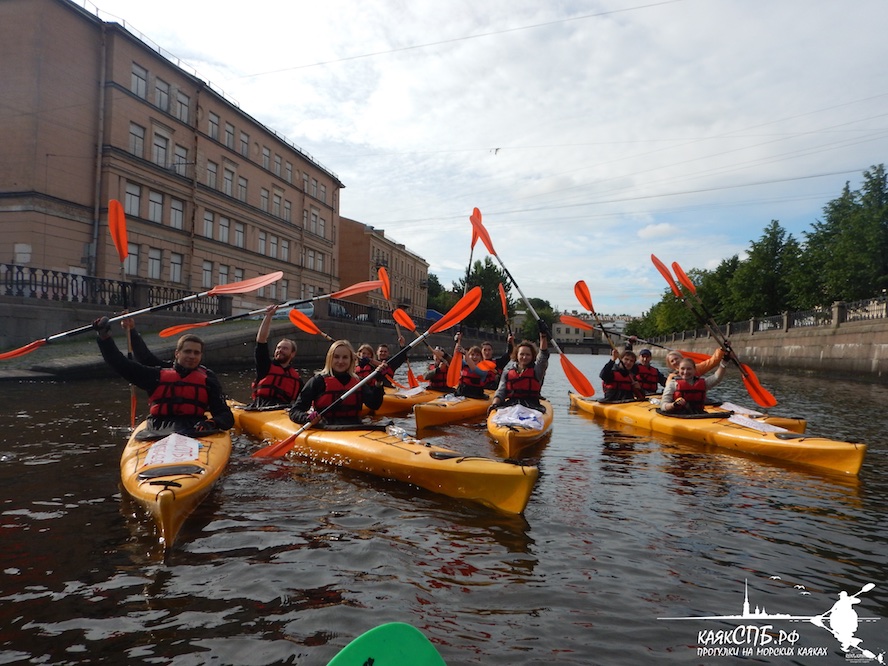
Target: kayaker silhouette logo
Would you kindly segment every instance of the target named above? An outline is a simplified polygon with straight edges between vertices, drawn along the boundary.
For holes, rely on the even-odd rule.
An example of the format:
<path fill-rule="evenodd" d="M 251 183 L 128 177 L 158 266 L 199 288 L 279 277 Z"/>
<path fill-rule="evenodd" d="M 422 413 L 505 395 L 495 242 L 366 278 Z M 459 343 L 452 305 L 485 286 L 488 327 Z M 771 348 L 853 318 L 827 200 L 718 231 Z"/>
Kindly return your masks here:
<path fill-rule="evenodd" d="M 846 663 L 885 662 L 885 650 L 875 651 L 864 645 L 857 633 L 861 622 L 878 622 L 878 617 L 860 617 L 854 607 L 862 601 L 860 596 L 877 587 L 871 581 L 852 594 L 844 590 L 838 592 L 837 599 L 828 610 L 816 615 L 796 615 L 769 612 L 762 606 L 750 606 L 748 581 L 744 585 L 744 599 L 741 614 L 679 617 L 662 617 L 657 620 L 677 621 L 700 620 L 737 620 L 742 623 L 734 629 L 716 629 L 697 631 L 697 656 L 717 657 L 722 656 L 809 656 L 825 657 L 835 652 L 835 643 L 831 641 L 819 646 L 807 645 L 810 639 L 818 640 L 825 637 L 806 634 L 803 642 L 801 627 L 793 627 L 790 623 L 806 622 L 829 633 L 844 654 Z M 804 585 L 797 584 L 793 587 L 800 595 L 811 596 Z M 780 580 L 780 576 L 771 576 L 771 580 Z"/>

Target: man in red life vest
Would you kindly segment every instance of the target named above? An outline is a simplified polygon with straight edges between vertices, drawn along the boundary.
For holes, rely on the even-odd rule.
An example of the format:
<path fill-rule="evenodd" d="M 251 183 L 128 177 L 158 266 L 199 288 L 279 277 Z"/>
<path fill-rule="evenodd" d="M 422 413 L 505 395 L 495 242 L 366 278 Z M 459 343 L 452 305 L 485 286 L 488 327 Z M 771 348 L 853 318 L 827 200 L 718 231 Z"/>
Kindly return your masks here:
<path fill-rule="evenodd" d="M 114 342 L 107 316 L 93 321 L 93 326 L 97 331 L 97 341 L 104 360 L 123 378 L 149 394 L 149 430 L 154 432 L 206 433 L 230 429 L 234 424 L 234 417 L 226 402 L 224 391 L 216 375 L 210 370 L 202 366 L 203 341 L 197 335 L 187 334 L 178 339 L 172 367 L 158 367 L 144 365 L 123 355 Z"/>
<path fill-rule="evenodd" d="M 667 377 L 657 368 L 651 365 L 652 352 L 648 349 L 641 349 L 639 353 L 638 361 L 636 365 L 636 375 L 640 388 L 647 394 L 657 393 L 659 385 L 666 386 Z"/>
<path fill-rule="evenodd" d="M 297 348 L 295 341 L 285 338 L 279 341 L 275 348 L 273 356 L 269 353 L 268 338 L 273 317 L 278 308 L 278 305 L 271 305 L 266 310 L 265 315 L 257 333 L 254 356 L 256 367 L 256 379 L 253 384 L 252 407 L 266 407 L 291 404 L 296 398 L 301 390 L 303 383 L 298 371 L 293 365 L 296 358 Z"/>

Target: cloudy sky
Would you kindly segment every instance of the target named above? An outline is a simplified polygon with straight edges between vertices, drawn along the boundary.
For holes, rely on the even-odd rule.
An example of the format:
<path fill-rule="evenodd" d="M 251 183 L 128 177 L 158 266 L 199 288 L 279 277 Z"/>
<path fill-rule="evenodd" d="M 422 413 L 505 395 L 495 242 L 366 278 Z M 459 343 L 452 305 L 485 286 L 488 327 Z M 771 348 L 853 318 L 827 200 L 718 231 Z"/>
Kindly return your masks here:
<path fill-rule="evenodd" d="M 340 213 L 378 228 L 426 259 L 445 287 L 464 275 L 470 252 L 472 208 L 479 207 L 498 255 L 526 295 L 547 299 L 555 308 L 580 309 L 572 289 L 577 279 L 586 280 L 598 313 L 641 314 L 659 300 L 666 286 L 648 258 L 652 252 L 685 268 L 712 268 L 758 239 L 773 218 L 799 239 L 847 182 L 859 188 L 863 169 L 888 161 L 888 3 L 884 0 L 599 0 L 323 0 L 185 1 L 77 0 L 107 20 L 122 22 L 186 63 L 240 104 L 246 112 L 290 139 L 344 181 Z M 473 258 L 486 255 L 479 242 Z"/>

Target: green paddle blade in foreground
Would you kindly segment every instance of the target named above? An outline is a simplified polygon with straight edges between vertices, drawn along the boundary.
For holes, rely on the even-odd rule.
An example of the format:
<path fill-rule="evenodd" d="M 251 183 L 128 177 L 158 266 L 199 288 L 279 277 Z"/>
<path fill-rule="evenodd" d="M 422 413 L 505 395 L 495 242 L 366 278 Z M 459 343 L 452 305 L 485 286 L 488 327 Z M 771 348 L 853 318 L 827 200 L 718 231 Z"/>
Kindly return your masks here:
<path fill-rule="evenodd" d="M 327 666 L 365 666 L 369 664 L 375 664 L 379 666 L 447 666 L 431 642 L 417 629 L 406 623 L 395 622 L 379 626 L 368 631 L 355 639 L 344 648 L 329 662 Z"/>

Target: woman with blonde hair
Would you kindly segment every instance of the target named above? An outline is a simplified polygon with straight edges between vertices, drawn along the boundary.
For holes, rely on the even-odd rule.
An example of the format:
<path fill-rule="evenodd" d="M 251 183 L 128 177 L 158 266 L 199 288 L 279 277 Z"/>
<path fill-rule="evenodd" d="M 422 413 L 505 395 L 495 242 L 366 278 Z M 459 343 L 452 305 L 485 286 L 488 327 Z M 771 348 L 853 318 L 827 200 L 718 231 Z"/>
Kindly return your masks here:
<path fill-rule="evenodd" d="M 360 413 L 364 404 L 374 411 L 381 406 L 383 398 L 383 390 L 381 386 L 368 383 L 342 400 L 341 397 L 357 385 L 360 381 L 355 373 L 357 355 L 348 340 L 337 340 L 331 344 L 326 356 L 324 368 L 307 382 L 289 412 L 290 419 L 297 423 L 312 423 L 316 425 L 361 425 Z"/>

